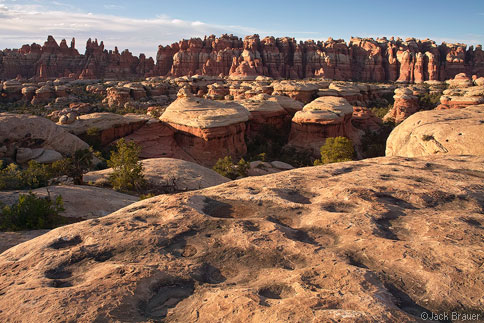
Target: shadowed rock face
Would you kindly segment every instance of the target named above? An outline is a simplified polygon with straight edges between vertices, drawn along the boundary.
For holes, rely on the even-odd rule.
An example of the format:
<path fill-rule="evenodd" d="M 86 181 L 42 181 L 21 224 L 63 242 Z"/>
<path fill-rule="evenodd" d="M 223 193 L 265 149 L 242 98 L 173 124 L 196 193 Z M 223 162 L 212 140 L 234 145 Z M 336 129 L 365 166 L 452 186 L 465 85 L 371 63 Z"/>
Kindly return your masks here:
<path fill-rule="evenodd" d="M 482 182 L 484 175 L 484 157 L 448 156 L 417 159 L 388 157 L 299 169 L 261 177 L 243 179 L 198 191 L 156 197 L 136 203 L 103 218 L 91 220 L 60 228 L 8 250 L 0 255 L 0 321 L 30 321 L 34 312 L 36 321 L 189 321 L 214 322 L 284 321 L 319 322 L 331 321 L 362 322 L 414 322 L 425 311 L 441 312 L 482 313 L 484 281 L 482 270 L 484 244 L 482 240 L 484 205 Z"/>

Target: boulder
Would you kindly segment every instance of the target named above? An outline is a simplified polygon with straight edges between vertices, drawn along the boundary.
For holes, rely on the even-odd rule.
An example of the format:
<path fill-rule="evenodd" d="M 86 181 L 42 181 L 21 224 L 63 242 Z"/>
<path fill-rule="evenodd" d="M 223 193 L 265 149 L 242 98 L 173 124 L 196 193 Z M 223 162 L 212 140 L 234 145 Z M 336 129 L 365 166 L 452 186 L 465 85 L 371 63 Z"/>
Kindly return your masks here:
<path fill-rule="evenodd" d="M 40 156 L 34 158 L 32 159 L 39 163 L 52 163 L 63 158 L 62 154 L 54 150 L 49 149 L 45 149 Z"/>
<path fill-rule="evenodd" d="M 117 107 L 123 107 L 126 103 L 130 101 L 130 89 L 125 87 L 110 87 L 106 89 L 107 96 L 102 102 L 107 104 L 110 108 Z"/>
<path fill-rule="evenodd" d="M 0 113 L 0 143 L 4 143 L 8 148 L 8 157 L 12 157 L 17 148 L 41 148 L 54 150 L 64 156 L 72 155 L 76 150 L 85 149 L 89 147 L 85 142 L 65 130 L 48 119 L 36 116 L 25 114 Z M 20 159 L 25 158 L 21 154 Z M 29 154 L 27 158 L 33 158 Z"/>
<path fill-rule="evenodd" d="M 461 155 L 484 155 L 484 105 L 477 105 L 461 109 L 421 111 L 411 116 L 395 128 L 387 139 L 386 156 L 399 156 L 412 157 L 432 155 L 436 154 L 440 155 L 444 154 Z"/>
<path fill-rule="evenodd" d="M 272 94 L 275 95 L 284 95 L 288 96 L 293 99 L 300 101 L 305 104 L 311 102 L 314 98 L 318 90 L 318 86 L 310 83 L 306 83 L 291 81 L 279 81 L 273 83 L 272 86 L 274 90 Z"/>
<path fill-rule="evenodd" d="M 108 216 L 59 228 L 0 253 L 1 321 L 30 321 L 49 322 L 58 320 L 87 322 L 99 320 L 113 321 L 254 322 L 417 322 L 428 313 L 481 313 L 484 284 L 481 262 L 484 246 L 482 239 L 482 178 L 475 175 L 484 173 L 484 158 L 473 156 L 433 156 L 418 159 L 387 157 L 298 169 L 255 178 L 248 178 L 197 191 L 160 196 L 130 205 Z"/>
<path fill-rule="evenodd" d="M 284 108 L 289 115 L 294 116 L 295 113 L 302 110 L 304 105 L 302 102 L 293 99 L 287 96 L 285 96 L 275 95 L 268 98 L 269 101 L 274 101 Z"/>

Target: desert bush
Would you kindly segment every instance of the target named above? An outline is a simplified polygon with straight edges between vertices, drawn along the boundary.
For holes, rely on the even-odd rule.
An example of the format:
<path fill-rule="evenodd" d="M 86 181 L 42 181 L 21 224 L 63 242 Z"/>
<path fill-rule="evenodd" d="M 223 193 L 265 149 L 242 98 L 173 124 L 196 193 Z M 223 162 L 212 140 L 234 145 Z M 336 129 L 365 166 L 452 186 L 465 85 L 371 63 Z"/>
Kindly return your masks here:
<path fill-rule="evenodd" d="M 23 169 L 16 164 L 12 163 L 0 171 L 0 189 L 17 189 L 36 188 L 46 186 L 48 182 L 54 175 L 50 165 L 42 164 L 30 160 L 27 167 Z"/>
<path fill-rule="evenodd" d="M 133 142 L 127 142 L 122 138 L 116 143 L 116 150 L 111 153 L 111 156 L 107 163 L 109 167 L 113 167 L 113 172 L 110 176 L 110 181 L 114 189 L 123 191 L 136 190 L 140 190 L 145 185 L 145 181 L 141 162 L 139 160 L 139 155 L 141 148 Z"/>
<path fill-rule="evenodd" d="M 426 93 L 418 96 L 418 103 L 420 110 L 431 110 L 437 107 L 440 103 L 440 101 L 441 93 Z"/>
<path fill-rule="evenodd" d="M 325 143 L 320 149 L 321 155 L 321 159 L 316 160 L 313 165 L 318 165 L 339 162 L 350 161 L 354 159 L 355 152 L 351 140 L 345 137 L 336 137 L 332 138 L 327 138 Z"/>
<path fill-rule="evenodd" d="M 393 108 L 393 104 L 390 104 L 384 107 L 376 107 L 370 108 L 370 109 L 374 115 L 381 119 L 383 119 L 386 114 Z"/>
<path fill-rule="evenodd" d="M 93 156 L 93 152 L 92 148 L 87 149 L 77 150 L 72 157 L 66 158 L 55 162 L 51 164 L 52 173 L 58 176 L 65 175 L 73 179 L 74 184 L 79 185 L 83 184 L 83 174 L 85 173 L 93 167 L 92 162 Z"/>
<path fill-rule="evenodd" d="M 153 197 L 156 196 L 156 195 L 152 193 L 149 193 L 145 194 L 141 194 L 139 197 L 140 202 L 142 200 L 148 199 Z"/>
<path fill-rule="evenodd" d="M 54 201 L 49 197 L 38 197 L 31 192 L 27 194 L 20 194 L 17 202 L 10 206 L 4 206 L 1 208 L 0 221 L 0 230 L 5 231 L 34 230 L 32 229 L 50 229 L 60 225 L 66 224 L 65 219 L 58 214 L 64 210 L 63 205 L 62 196 L 57 196 Z"/>
<path fill-rule="evenodd" d="M 224 158 L 220 158 L 217 162 L 213 167 L 213 170 L 225 177 L 229 178 L 233 180 L 242 177 L 248 177 L 248 170 L 250 166 L 248 162 L 241 158 L 237 164 L 234 164 L 231 156 L 225 156 Z"/>

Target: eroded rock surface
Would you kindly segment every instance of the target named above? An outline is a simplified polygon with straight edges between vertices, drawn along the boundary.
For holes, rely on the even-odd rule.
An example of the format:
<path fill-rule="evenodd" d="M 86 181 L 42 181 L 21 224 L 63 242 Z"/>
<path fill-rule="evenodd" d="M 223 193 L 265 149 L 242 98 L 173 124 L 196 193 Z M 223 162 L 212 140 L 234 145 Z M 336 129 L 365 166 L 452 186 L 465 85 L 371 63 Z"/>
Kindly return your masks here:
<path fill-rule="evenodd" d="M 419 159 L 388 157 L 299 169 L 277 174 L 245 179 L 198 191 L 156 197 L 136 203 L 103 218 L 91 220 L 60 228 L 10 249 L 0 255 L 0 321 L 28 321 L 34 312 L 37 321 L 202 321 L 268 321 L 416 322 L 423 311 L 473 313 L 483 314 L 484 275 L 482 271 L 484 256 L 482 234 L 484 220 L 483 195 L 484 157 L 442 156 Z"/>
<path fill-rule="evenodd" d="M 0 145 L 6 147 L 5 157 L 15 158 L 18 148 L 25 148 L 34 149 L 38 148 L 51 149 L 65 156 L 73 154 L 76 150 L 89 148 L 87 144 L 77 137 L 71 134 L 50 120 L 41 117 L 25 114 L 0 113 Z M 40 155 L 34 157 L 39 157 Z"/>
<path fill-rule="evenodd" d="M 386 151 L 386 156 L 401 156 L 412 157 L 441 154 L 484 155 L 484 105 L 476 105 L 465 108 L 445 110 L 432 110 L 419 112 L 411 116 L 393 130 L 387 140 Z"/>

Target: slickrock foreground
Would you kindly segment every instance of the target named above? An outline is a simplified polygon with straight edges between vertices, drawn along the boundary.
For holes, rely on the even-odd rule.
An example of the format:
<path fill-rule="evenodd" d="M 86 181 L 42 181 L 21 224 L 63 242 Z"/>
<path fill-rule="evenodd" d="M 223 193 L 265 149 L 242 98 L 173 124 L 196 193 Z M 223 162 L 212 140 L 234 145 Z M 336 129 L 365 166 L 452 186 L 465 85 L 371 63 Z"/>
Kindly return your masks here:
<path fill-rule="evenodd" d="M 103 218 L 90 220 L 60 228 L 10 249 L 0 255 L 0 321 L 31 321 L 33 313 L 38 322 L 77 321 L 256 322 L 416 322 L 423 311 L 473 313 L 484 315 L 484 274 L 482 268 L 484 253 L 482 234 L 484 219 L 484 157 L 446 155 L 419 159 L 388 157 L 299 169 L 261 177 L 249 178 L 197 191 L 156 197 L 136 203 Z"/>
<path fill-rule="evenodd" d="M 59 213 L 64 217 L 71 218 L 75 221 L 102 217 L 139 200 L 138 198 L 133 196 L 124 194 L 110 190 L 96 187 L 76 185 L 59 185 L 40 188 L 31 190 L 37 197 L 45 197 L 50 195 L 52 199 L 58 196 L 62 196 L 64 211 Z M 31 239 L 48 231 L 49 230 L 33 230 L 29 231 L 9 232 L 0 232 L 0 252 L 20 243 Z M 18 201 L 19 194 L 28 194 L 28 190 L 22 191 L 0 191 L 0 202 L 6 205 L 10 205 Z"/>
<path fill-rule="evenodd" d="M 387 140 L 386 153 L 387 156 L 398 156 L 413 157 L 442 154 L 477 155 L 484 156 L 484 105 L 476 105 L 465 108 L 459 109 L 422 111 L 414 114 L 407 119 L 394 129 Z"/>

